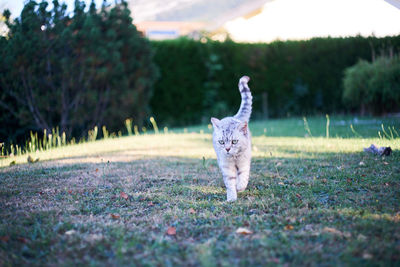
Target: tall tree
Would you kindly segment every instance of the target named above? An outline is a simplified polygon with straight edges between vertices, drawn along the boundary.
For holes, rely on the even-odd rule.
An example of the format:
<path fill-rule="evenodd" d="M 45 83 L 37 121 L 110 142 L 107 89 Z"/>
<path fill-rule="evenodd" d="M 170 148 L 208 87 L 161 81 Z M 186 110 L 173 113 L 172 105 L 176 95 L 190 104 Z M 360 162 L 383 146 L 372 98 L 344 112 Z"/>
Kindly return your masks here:
<path fill-rule="evenodd" d="M 139 124 L 147 115 L 149 98 L 158 72 L 152 60 L 152 52 L 148 41 L 142 37 L 133 24 L 125 0 L 110 8 L 104 1 L 100 11 L 96 10 L 93 0 L 87 12 L 84 2 L 76 0 L 74 10 L 70 16 L 67 12 L 67 5 L 54 0 L 51 9 L 46 1 L 39 3 L 31 0 L 25 4 L 20 17 L 11 22 L 9 12 L 4 13 L 9 30 L 8 37 L 0 39 L 0 52 L 2 57 L 0 68 L 4 73 L 0 81 L 0 107 L 8 112 L 8 116 L 0 116 L 0 120 L 15 118 L 20 126 L 30 129 L 49 129 L 59 126 L 60 130 L 79 137 L 95 125 L 106 125 L 114 129 L 119 128 L 126 117 L 134 117 Z"/>

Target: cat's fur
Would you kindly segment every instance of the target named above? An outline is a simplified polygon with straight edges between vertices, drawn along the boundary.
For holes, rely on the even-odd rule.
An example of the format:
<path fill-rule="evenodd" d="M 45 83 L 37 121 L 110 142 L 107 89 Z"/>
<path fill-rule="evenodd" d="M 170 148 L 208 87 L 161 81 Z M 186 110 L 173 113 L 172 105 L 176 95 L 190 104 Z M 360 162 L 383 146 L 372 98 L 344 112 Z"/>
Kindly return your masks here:
<path fill-rule="evenodd" d="M 236 115 L 232 117 L 227 117 L 220 120 L 211 117 L 211 121 L 213 126 L 213 145 L 217 156 L 218 164 L 222 173 L 224 182 L 227 189 L 227 201 L 235 201 L 237 198 L 237 192 L 241 192 L 245 190 L 249 180 L 251 156 L 251 134 L 248 128 L 248 121 L 249 121 L 252 109 L 252 96 L 249 88 L 247 84 L 250 79 L 248 76 L 243 76 L 239 81 L 239 90 L 241 94 L 241 103 L 240 108 Z"/>

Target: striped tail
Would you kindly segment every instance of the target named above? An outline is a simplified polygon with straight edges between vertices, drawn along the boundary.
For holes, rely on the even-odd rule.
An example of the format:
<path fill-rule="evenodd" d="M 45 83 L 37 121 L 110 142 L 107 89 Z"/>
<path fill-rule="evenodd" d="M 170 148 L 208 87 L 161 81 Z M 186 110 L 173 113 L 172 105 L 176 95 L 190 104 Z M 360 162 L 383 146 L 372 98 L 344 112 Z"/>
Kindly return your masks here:
<path fill-rule="evenodd" d="M 233 117 L 241 121 L 245 121 L 248 122 L 250 118 L 252 110 L 252 95 L 250 91 L 250 89 L 247 84 L 250 79 L 248 76 L 243 76 L 239 81 L 238 87 L 241 94 L 241 103 L 239 111 L 238 110 L 237 114 Z"/>

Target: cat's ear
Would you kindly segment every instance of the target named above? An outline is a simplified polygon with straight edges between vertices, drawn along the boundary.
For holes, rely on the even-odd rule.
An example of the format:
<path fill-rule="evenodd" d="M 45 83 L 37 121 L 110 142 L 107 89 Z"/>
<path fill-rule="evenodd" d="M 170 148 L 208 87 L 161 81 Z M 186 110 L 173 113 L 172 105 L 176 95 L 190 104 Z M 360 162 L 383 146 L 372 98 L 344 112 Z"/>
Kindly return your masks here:
<path fill-rule="evenodd" d="M 239 130 L 245 135 L 247 135 L 248 131 L 248 123 L 246 122 L 241 122 L 238 127 Z"/>
<path fill-rule="evenodd" d="M 219 128 L 220 122 L 220 120 L 216 118 L 212 117 L 211 120 L 211 122 L 214 127 L 215 128 Z"/>

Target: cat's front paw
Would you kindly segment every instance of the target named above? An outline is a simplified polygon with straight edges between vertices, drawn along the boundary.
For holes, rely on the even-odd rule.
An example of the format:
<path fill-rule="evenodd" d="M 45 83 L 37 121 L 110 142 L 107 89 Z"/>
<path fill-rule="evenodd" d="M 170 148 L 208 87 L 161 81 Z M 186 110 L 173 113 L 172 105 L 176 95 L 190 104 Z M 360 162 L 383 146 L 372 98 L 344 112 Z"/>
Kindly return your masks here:
<path fill-rule="evenodd" d="M 229 202 L 233 202 L 237 200 L 237 195 L 236 190 L 228 190 L 227 193 L 227 201 Z"/>
<path fill-rule="evenodd" d="M 228 196 L 227 201 L 228 202 L 235 202 L 237 199 L 237 197 L 233 197 L 229 198 Z"/>

